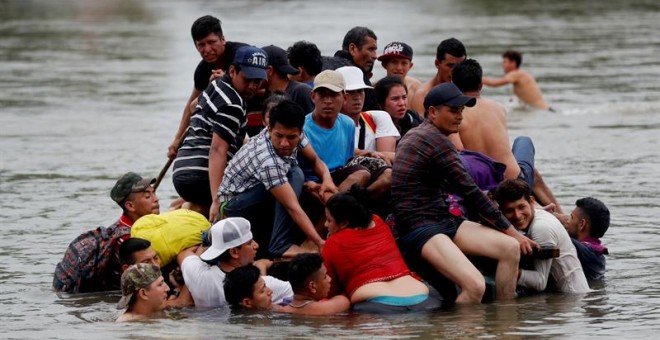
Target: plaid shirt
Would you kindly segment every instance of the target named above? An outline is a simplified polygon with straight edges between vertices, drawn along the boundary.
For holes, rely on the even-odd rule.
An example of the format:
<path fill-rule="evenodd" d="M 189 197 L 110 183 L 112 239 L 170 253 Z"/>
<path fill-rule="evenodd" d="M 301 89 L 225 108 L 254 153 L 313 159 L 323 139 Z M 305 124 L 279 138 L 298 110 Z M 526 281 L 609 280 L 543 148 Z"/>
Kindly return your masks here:
<path fill-rule="evenodd" d="M 250 139 L 248 143 L 239 150 L 229 163 L 225 171 L 218 195 L 220 202 L 229 201 L 231 197 L 261 184 L 268 190 L 288 182 L 287 175 L 290 168 L 298 165 L 296 158 L 298 151 L 301 150 L 310 143 L 303 133 L 297 147 L 290 156 L 283 157 L 276 154 L 267 129 L 264 129 L 257 135 Z"/>
<path fill-rule="evenodd" d="M 446 200 L 448 194 L 458 194 L 463 198 L 466 205 L 478 214 L 486 225 L 498 230 L 505 230 L 511 225 L 497 208 L 478 187 L 462 165 L 457 151 L 449 139 L 427 120 L 418 127 L 410 130 L 402 139 L 397 148 L 392 173 L 392 185 L 391 189 L 397 228 L 399 232 L 405 235 L 416 228 L 454 218 L 449 212 Z"/>

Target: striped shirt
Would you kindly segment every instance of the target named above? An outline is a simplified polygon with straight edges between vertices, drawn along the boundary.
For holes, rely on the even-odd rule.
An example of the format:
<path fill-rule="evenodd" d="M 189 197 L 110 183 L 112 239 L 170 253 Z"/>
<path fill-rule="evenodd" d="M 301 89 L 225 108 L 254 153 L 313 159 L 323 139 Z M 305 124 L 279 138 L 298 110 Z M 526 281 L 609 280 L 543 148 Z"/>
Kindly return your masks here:
<path fill-rule="evenodd" d="M 479 189 L 462 164 L 458 154 L 451 141 L 431 123 L 427 119 L 418 127 L 410 130 L 402 139 L 398 145 L 392 171 L 391 195 L 394 206 L 397 230 L 404 235 L 417 228 L 439 223 L 446 219 L 456 218 L 449 213 L 448 206 L 445 200 L 448 194 L 458 194 L 463 198 L 466 205 L 477 213 L 486 225 L 498 230 L 506 230 L 510 224 L 490 199 Z"/>
<path fill-rule="evenodd" d="M 173 174 L 182 171 L 199 171 L 208 172 L 209 155 L 213 134 L 216 134 L 229 144 L 227 155 L 229 161 L 241 146 L 245 136 L 246 118 L 246 104 L 237 91 L 231 87 L 229 78 L 226 76 L 222 78 L 214 80 L 198 98 L 198 103 L 193 114 L 182 145 L 178 151 L 173 167 Z"/>
<path fill-rule="evenodd" d="M 287 174 L 291 168 L 298 165 L 296 158 L 298 152 L 310 143 L 303 133 L 297 147 L 290 156 L 281 156 L 276 153 L 269 136 L 268 129 L 264 129 L 256 136 L 250 139 L 248 143 L 240 149 L 236 155 L 229 163 L 219 189 L 219 200 L 222 202 L 230 200 L 232 196 L 243 192 L 261 184 L 268 190 L 288 182 Z"/>

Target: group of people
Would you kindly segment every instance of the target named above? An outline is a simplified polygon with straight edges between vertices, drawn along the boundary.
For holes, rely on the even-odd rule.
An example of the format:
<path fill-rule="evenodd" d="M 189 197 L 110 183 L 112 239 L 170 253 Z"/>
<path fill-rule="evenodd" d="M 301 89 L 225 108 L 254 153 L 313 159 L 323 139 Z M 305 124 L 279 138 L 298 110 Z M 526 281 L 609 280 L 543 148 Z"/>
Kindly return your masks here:
<path fill-rule="evenodd" d="M 566 216 L 535 165 L 532 139 L 518 136 L 510 148 L 504 106 L 479 95 L 483 85 L 513 84 L 517 97 L 538 109 L 550 110 L 531 75 L 519 69 L 522 57 L 514 50 L 503 54 L 503 79 L 486 78 L 477 60 L 468 59 L 464 44 L 453 37 L 438 44 L 435 76 L 425 84 L 407 75 L 413 65 L 413 49 L 404 42 L 390 42 L 379 57 L 376 33 L 365 27 L 353 27 L 344 37 L 341 49 L 332 56 L 322 56 L 315 44 L 299 40 L 286 50 L 271 44 L 262 48 L 225 40 L 219 19 L 206 15 L 193 22 L 191 34 L 202 59 L 194 74 L 195 85 L 167 154 L 174 159 L 173 184 L 180 197 L 172 208 L 184 208 L 206 217 L 213 224 L 203 235 L 176 255 L 176 261 L 162 269 L 149 240 L 129 236 L 132 224 L 143 216 L 160 212 L 152 181 L 130 172 L 120 178 L 110 194 L 124 212 L 116 225 L 129 230 L 112 240 L 111 252 L 116 256 L 103 275 L 106 289 L 121 287 L 120 308 L 127 308 L 118 321 L 136 320 L 170 306 L 231 307 L 314 315 L 331 315 L 349 310 L 378 313 L 430 310 L 462 303 L 478 303 L 485 299 L 486 276 L 494 276 L 495 299 L 512 299 L 523 290 L 541 292 L 549 289 L 569 293 L 588 293 L 588 281 L 602 278 L 607 250 L 599 241 L 609 226 L 609 210 L 601 201 L 589 197 L 578 200 L 572 213 Z M 377 59 L 387 71 L 387 76 L 372 84 L 371 75 Z M 479 257 L 494 260 L 494 266 L 482 266 Z M 56 270 L 54 287 L 65 287 Z"/>

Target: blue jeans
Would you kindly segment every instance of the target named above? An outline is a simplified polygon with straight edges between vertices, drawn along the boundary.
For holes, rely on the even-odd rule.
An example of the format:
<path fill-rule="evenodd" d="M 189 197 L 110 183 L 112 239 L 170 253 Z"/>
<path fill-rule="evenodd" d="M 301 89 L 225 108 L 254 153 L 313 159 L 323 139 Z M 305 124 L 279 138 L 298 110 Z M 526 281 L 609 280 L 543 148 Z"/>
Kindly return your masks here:
<path fill-rule="evenodd" d="M 521 173 L 518 178 L 525 180 L 531 191 L 534 181 L 534 165 L 535 149 L 531 138 L 526 136 L 520 136 L 513 141 L 512 152 L 521 170 Z"/>
<path fill-rule="evenodd" d="M 253 222 L 258 220 L 258 217 L 262 217 L 265 211 L 256 207 L 267 201 L 272 201 L 273 197 L 261 182 L 260 184 L 233 197 L 224 208 L 224 212 L 227 217 L 243 217 L 249 220 L 252 226 L 252 232 L 255 234 L 259 233 L 258 224 Z M 294 244 L 294 239 L 301 239 L 302 233 L 297 227 L 285 208 L 280 202 L 275 200 L 274 205 L 274 217 L 270 240 L 268 247 L 269 254 L 273 257 L 279 257 Z M 292 188 L 299 199 L 303 188 L 304 180 L 304 175 L 300 167 L 296 166 L 291 168 L 287 174 L 288 183 Z M 273 210 L 268 209 L 268 214 Z M 267 207 L 273 207 L 272 203 Z"/>

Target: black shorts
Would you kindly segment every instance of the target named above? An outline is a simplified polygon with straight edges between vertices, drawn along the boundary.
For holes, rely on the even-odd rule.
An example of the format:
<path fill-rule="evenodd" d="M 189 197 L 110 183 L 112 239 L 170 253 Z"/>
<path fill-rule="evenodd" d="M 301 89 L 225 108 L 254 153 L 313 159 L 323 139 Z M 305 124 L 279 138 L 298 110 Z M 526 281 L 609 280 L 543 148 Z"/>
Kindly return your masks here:
<path fill-rule="evenodd" d="M 377 158 L 362 156 L 358 156 L 351 159 L 346 165 L 348 167 L 355 165 L 361 165 L 369 171 L 371 175 L 371 181 L 375 180 L 386 170 L 392 168 L 382 159 Z"/>
<path fill-rule="evenodd" d="M 447 235 L 450 239 L 454 238 L 460 225 L 464 220 L 460 218 L 448 217 L 437 223 L 427 225 L 415 228 L 404 235 L 399 237 L 399 242 L 404 249 L 412 255 L 419 256 L 424 245 L 434 236 L 440 234 Z"/>
<path fill-rule="evenodd" d="M 347 165 L 336 170 L 331 173 L 331 176 L 333 180 L 334 184 L 338 186 L 352 174 L 361 170 L 366 171 L 370 171 L 365 167 L 358 164 L 352 165 Z"/>
<path fill-rule="evenodd" d="M 208 172 L 198 171 L 181 171 L 183 172 L 178 172 L 173 175 L 173 184 L 180 197 L 189 202 L 204 206 L 211 207 L 212 201 Z"/>

